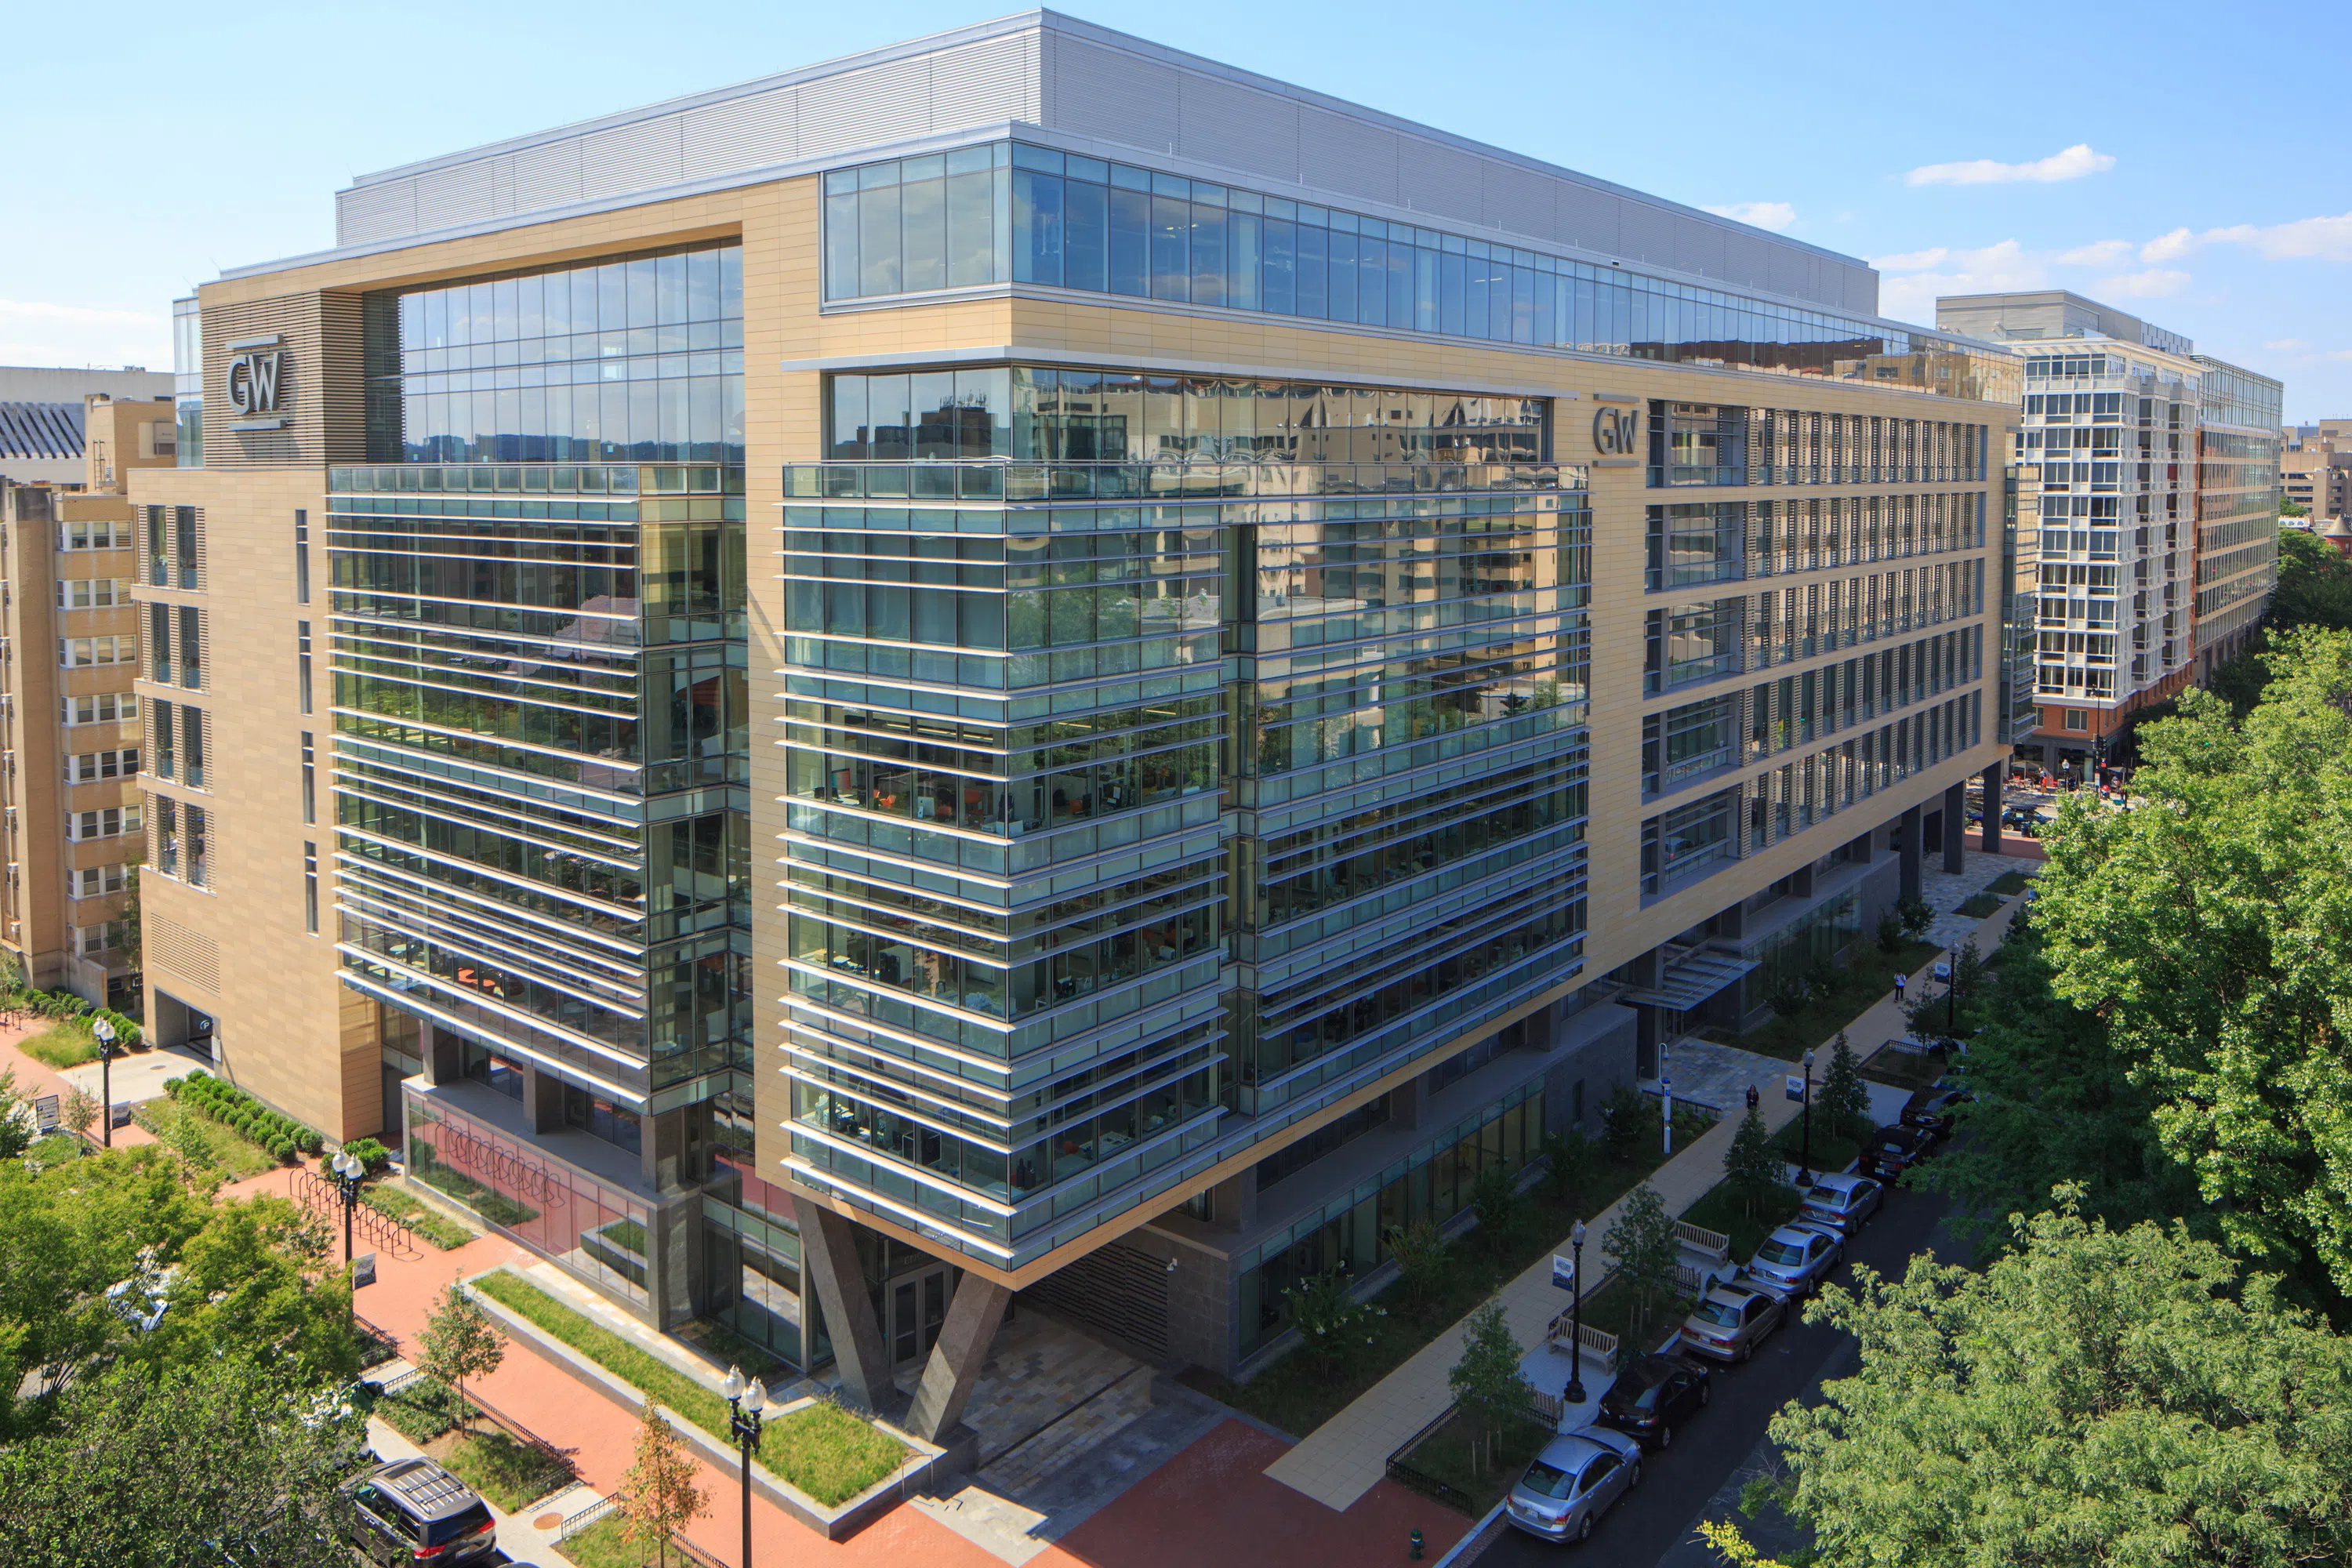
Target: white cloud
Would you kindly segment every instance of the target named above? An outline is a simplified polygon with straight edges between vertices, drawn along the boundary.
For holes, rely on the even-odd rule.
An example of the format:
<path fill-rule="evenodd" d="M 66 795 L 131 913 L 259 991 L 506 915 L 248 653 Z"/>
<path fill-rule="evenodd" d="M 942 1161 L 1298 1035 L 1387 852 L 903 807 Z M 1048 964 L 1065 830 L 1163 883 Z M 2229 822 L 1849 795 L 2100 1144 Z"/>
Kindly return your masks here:
<path fill-rule="evenodd" d="M 1873 264 L 1895 275 L 1883 279 L 1879 310 L 1882 314 L 1899 320 L 1933 321 L 1938 296 L 2040 289 L 2049 285 L 2045 255 L 2028 251 L 2011 238 L 1982 248 L 1954 250 L 1943 247 L 1876 259 Z"/>
<path fill-rule="evenodd" d="M 2266 342 L 2264 347 L 2269 350 L 2279 352 L 2296 352 L 2309 349 L 2311 345 L 2306 340 L 2290 337 L 2284 339 Z"/>
<path fill-rule="evenodd" d="M 1871 258 L 1871 265 L 1882 271 L 1902 272 L 1920 270 L 1935 267 L 1944 261 L 1950 253 L 1946 247 L 1937 247 Z"/>
<path fill-rule="evenodd" d="M 0 299 L 0 363 L 42 366 L 95 365 L 111 369 L 129 364 L 142 364 L 152 369 L 169 370 L 172 360 L 169 314 Z"/>
<path fill-rule="evenodd" d="M 2189 274 L 2177 269 L 2151 268 L 2144 271 L 2110 278 L 2095 286 L 2094 293 L 2118 298 L 2163 298 L 2176 294 L 2189 282 Z"/>
<path fill-rule="evenodd" d="M 1790 203 L 1768 201 L 1742 203 L 1706 206 L 1704 210 L 1746 224 L 1774 231 L 1782 231 L 1790 227 L 1796 220 L 1796 211 Z"/>
<path fill-rule="evenodd" d="M 1985 159 L 1921 166 L 1906 173 L 1905 182 L 1913 186 L 2061 182 L 2110 170 L 2117 161 L 2111 155 L 2096 153 L 2086 143 L 2078 143 L 2050 156 L 2023 163 L 2009 163 Z"/>
<path fill-rule="evenodd" d="M 2091 267 L 2112 266 L 2127 259 L 2134 248 L 2130 242 L 2119 239 L 2105 239 L 2061 252 L 2055 258 L 2060 264 Z"/>
<path fill-rule="evenodd" d="M 2174 259 L 2201 247 L 2224 243 L 2242 245 L 2267 259 L 2317 259 L 2352 262 L 2352 211 L 2342 215 L 2315 216 L 2273 226 L 2234 225 L 2197 232 L 2179 227 L 2141 247 L 2141 259 L 2153 263 Z"/>
<path fill-rule="evenodd" d="M 2340 349 L 2328 352 L 2326 356 L 2329 360 L 2352 361 L 2352 349 Z"/>

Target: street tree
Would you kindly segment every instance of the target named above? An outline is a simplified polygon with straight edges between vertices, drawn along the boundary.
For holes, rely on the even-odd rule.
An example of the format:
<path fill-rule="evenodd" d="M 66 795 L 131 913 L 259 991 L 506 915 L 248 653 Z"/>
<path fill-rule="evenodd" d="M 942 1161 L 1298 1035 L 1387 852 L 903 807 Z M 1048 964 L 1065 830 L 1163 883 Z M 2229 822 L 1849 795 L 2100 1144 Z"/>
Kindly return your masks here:
<path fill-rule="evenodd" d="M 1463 1356 L 1448 1373 L 1448 1386 L 1474 1435 L 1474 1465 L 1482 1472 L 1492 1460 L 1501 1434 L 1528 1416 L 1535 1392 L 1520 1370 L 1525 1352 L 1511 1332 L 1501 1302 L 1491 1300 L 1469 1317 L 1463 1339 Z"/>
<path fill-rule="evenodd" d="M 1391 1255 L 1397 1264 L 1409 1304 L 1416 1310 L 1425 1306 L 1447 1270 L 1450 1247 L 1437 1224 L 1425 1218 L 1402 1226 L 1391 1226 L 1383 1236 Z"/>
<path fill-rule="evenodd" d="M 453 1404 L 448 1415 L 452 1425 L 463 1426 L 469 1415 L 464 1384 L 488 1376 L 502 1363 L 506 1343 L 505 1332 L 460 1282 L 453 1281 L 444 1289 L 420 1335 L 423 1369 L 450 1391 Z"/>
<path fill-rule="evenodd" d="M 1788 1183 L 1784 1162 L 1774 1148 L 1759 1110 L 1748 1108 L 1738 1127 L 1725 1159 L 1725 1175 L 1742 1198 L 1744 1212 L 1752 1216 L 1759 1205 Z"/>
<path fill-rule="evenodd" d="M 1612 1261 L 1620 1279 L 1633 1294 L 1635 1303 L 1632 1331 L 1624 1339 L 1631 1353 L 1648 1338 L 1654 1317 L 1662 1312 L 1679 1292 L 1680 1246 L 1674 1222 L 1656 1189 L 1645 1181 L 1628 1194 L 1602 1238 L 1601 1250 Z"/>
<path fill-rule="evenodd" d="M 679 1436 L 649 1397 L 642 1407 L 635 1440 L 634 1463 L 622 1478 L 623 1496 L 618 1506 L 625 1518 L 624 1539 L 640 1546 L 649 1542 L 656 1548 L 657 1561 L 666 1568 L 667 1549 L 673 1534 L 706 1512 L 709 1500 L 698 1480 L 696 1466 Z"/>
<path fill-rule="evenodd" d="M 163 1366 L 125 1363 L 75 1385 L 57 1402 L 41 1429 L 0 1451 L 0 1541 L 8 1542 L 10 1568 L 180 1568 L 184 1565 L 326 1563 L 349 1557 L 336 1543 L 338 1483 L 365 1458 L 364 1420 L 332 1389 L 292 1364 L 224 1354 Z"/>
<path fill-rule="evenodd" d="M 2245 1277 L 2219 1247 L 2149 1223 L 2117 1231 L 2079 1215 L 2074 1190 L 2060 1188 L 2054 1210 L 2012 1217 L 2013 1246 L 1980 1273 L 1917 1256 L 1899 1284 L 1857 1268 L 1855 1292 L 1828 1287 L 1808 1314 L 1855 1334 L 1861 1352 L 1856 1374 L 1825 1384 L 1818 1405 L 1786 1406 L 1769 1426 L 1790 1468 L 1777 1500 L 1813 1534 L 1822 1568 L 1954 1568 L 1998 1562 L 2054 1568 L 2228 1563 L 2233 1568 L 2275 1568 L 2352 1560 L 2352 1342 L 2283 1304 L 2273 1276 Z M 1718 1526 L 1718 1549 L 1735 1543 Z"/>
<path fill-rule="evenodd" d="M 1866 1137 L 1873 1129 L 1867 1084 L 1862 1076 L 1860 1059 L 1852 1048 L 1847 1034 L 1842 1030 L 1834 1040 L 1825 1072 L 1814 1094 L 1813 1110 L 1832 1135 L 1859 1140 Z"/>
<path fill-rule="evenodd" d="M 0 1160 L 15 1160 L 34 1140 L 37 1125 L 30 1102 L 18 1091 L 13 1068 L 0 1070 Z"/>
<path fill-rule="evenodd" d="M 1496 1163 L 1485 1169 L 1473 1184 L 1471 1198 L 1479 1242 L 1489 1251 L 1499 1255 L 1507 1247 L 1513 1229 L 1526 1205 L 1514 1173 Z"/>
<path fill-rule="evenodd" d="M 1572 1130 L 1567 1132 L 1549 1131 L 1544 1134 L 1538 1147 L 1545 1167 L 1542 1186 L 1545 1196 L 1556 1205 L 1570 1207 L 1582 1195 L 1593 1174 L 1598 1152 L 1593 1144 L 1580 1131 Z"/>
<path fill-rule="evenodd" d="M 2032 922 L 2043 931 L 2055 994 L 2103 1020 L 2116 1055 L 2157 1093 L 2151 1115 L 2163 1149 L 2191 1169 L 2230 1245 L 2343 1295 L 2352 1294 L 2352 860 L 2343 852 L 2352 832 L 2352 634 L 2303 630 L 2276 638 L 2262 701 L 2239 723 L 2218 699 L 2191 690 L 2180 697 L 2180 717 L 2145 728 L 2134 790 L 2147 805 L 2126 812 L 2070 805 L 2050 843 Z"/>
<path fill-rule="evenodd" d="M 101 1108 L 96 1099 L 79 1085 L 69 1087 L 61 1104 L 60 1118 L 62 1124 L 78 1135 L 86 1135 L 99 1119 Z"/>

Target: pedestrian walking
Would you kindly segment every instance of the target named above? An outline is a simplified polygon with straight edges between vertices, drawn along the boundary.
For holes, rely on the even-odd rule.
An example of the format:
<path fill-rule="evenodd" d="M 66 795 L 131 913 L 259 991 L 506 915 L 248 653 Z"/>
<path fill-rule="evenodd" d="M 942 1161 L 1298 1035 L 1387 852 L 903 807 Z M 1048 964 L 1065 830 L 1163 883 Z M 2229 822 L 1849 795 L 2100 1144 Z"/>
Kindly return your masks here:
<path fill-rule="evenodd" d="M 1751 1083 L 1746 1089 L 1746 1108 L 1752 1111 L 1759 1109 L 1760 1096 L 1758 1087 Z"/>
<path fill-rule="evenodd" d="M 1905 995 L 1907 983 L 1907 976 L 1898 973 L 1894 979 L 1894 988 L 1896 1000 L 1900 1003 Z"/>

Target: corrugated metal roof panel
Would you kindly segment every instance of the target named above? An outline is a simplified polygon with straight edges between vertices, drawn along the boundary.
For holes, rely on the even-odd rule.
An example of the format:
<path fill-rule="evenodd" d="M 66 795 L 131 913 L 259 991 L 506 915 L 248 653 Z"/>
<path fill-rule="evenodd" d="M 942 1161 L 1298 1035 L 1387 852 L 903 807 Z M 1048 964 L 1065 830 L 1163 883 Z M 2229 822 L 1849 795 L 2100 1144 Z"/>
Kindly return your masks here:
<path fill-rule="evenodd" d="M 0 402 L 0 458 L 28 460 L 63 460 L 81 458 L 84 451 L 83 407 L 81 404 L 11 402 Z"/>

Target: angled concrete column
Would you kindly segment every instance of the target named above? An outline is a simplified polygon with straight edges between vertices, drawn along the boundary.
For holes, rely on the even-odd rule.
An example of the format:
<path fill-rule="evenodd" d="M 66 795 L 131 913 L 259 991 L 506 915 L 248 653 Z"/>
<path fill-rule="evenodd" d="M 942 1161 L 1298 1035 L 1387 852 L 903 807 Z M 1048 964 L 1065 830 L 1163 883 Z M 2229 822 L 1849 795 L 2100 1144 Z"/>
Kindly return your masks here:
<path fill-rule="evenodd" d="M 1945 794 L 1942 810 L 1943 825 L 1942 842 L 1944 872 L 1957 876 L 1964 869 L 1963 848 L 1965 809 L 1965 791 L 1963 784 L 1956 783 L 1948 787 Z"/>
<path fill-rule="evenodd" d="M 1922 837 L 1924 829 L 1922 807 L 1916 805 L 1902 813 L 1897 827 L 1899 878 L 1898 897 L 1905 901 L 1918 900 L 1922 892 Z"/>
<path fill-rule="evenodd" d="M 814 1282 L 838 1370 L 844 1401 L 871 1413 L 881 1414 L 895 1406 L 897 1399 L 887 1347 L 865 1281 L 856 1249 L 853 1222 L 818 1203 L 795 1195 L 793 1209 L 801 1241 L 804 1276 Z"/>
<path fill-rule="evenodd" d="M 966 1271 L 960 1279 L 940 1335 L 926 1363 L 908 1416 L 907 1429 L 927 1441 L 946 1444 L 960 1420 L 1013 1295 L 1010 1289 Z"/>
<path fill-rule="evenodd" d="M 2001 816 L 2001 790 L 2006 766 L 1997 762 L 1985 769 L 1982 775 L 1983 797 L 1986 804 L 1982 820 L 1982 847 L 1985 853 L 1999 854 L 2002 830 Z"/>

